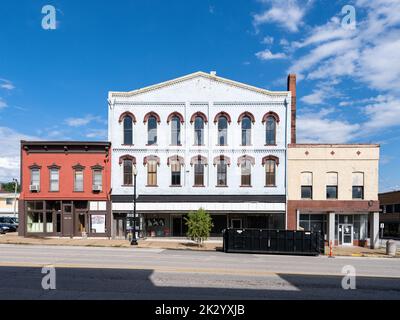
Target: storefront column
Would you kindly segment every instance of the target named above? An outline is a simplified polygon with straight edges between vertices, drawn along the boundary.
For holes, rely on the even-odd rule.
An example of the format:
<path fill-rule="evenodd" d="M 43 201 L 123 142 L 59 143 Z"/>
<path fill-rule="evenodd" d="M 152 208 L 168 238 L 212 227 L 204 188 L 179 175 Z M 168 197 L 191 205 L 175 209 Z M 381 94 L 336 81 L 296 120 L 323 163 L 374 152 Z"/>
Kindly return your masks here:
<path fill-rule="evenodd" d="M 332 240 L 332 245 L 335 245 L 335 213 L 333 212 L 329 212 L 328 215 L 328 247 L 330 244 Z"/>
<path fill-rule="evenodd" d="M 371 249 L 378 249 L 379 247 L 379 212 L 374 212 L 369 214 L 370 236 L 370 245 Z"/>

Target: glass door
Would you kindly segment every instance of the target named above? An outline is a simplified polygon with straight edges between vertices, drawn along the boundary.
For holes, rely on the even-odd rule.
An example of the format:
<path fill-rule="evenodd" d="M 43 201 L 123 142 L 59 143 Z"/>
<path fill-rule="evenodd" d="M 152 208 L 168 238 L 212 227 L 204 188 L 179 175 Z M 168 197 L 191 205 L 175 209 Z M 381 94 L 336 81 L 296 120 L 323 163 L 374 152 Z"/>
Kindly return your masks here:
<path fill-rule="evenodd" d="M 353 245 L 353 225 L 349 224 L 343 224 L 342 227 L 342 244 L 345 245 Z"/>

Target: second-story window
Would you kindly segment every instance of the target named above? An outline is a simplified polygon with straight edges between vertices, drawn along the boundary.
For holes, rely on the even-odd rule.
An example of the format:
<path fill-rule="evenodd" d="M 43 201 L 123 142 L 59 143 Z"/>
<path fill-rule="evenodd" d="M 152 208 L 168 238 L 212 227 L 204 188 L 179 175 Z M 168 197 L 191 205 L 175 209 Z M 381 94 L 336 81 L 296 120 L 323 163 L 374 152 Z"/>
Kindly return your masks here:
<path fill-rule="evenodd" d="M 221 116 L 218 120 L 218 145 L 222 146 L 226 146 L 228 143 L 228 139 L 227 135 L 228 131 L 228 121 L 226 117 L 225 116 Z"/>
<path fill-rule="evenodd" d="M 59 169 L 55 168 L 51 168 L 50 171 L 50 190 L 51 192 L 55 192 L 59 191 Z"/>
<path fill-rule="evenodd" d="M 265 182 L 266 180 L 265 185 L 269 187 L 277 185 L 276 184 L 276 161 L 271 159 L 265 162 L 265 173 L 266 175 Z"/>
<path fill-rule="evenodd" d="M 181 184 L 181 165 L 179 161 L 175 160 L 174 160 L 172 161 L 171 162 L 171 185 L 174 186 L 180 186 Z"/>
<path fill-rule="evenodd" d="M 128 159 L 124 159 L 123 162 L 123 183 L 126 187 L 127 186 L 133 185 L 133 164 L 132 160 Z"/>
<path fill-rule="evenodd" d="M 243 146 L 247 146 L 251 145 L 251 121 L 250 117 L 247 116 L 243 117 L 243 118 L 241 122 L 242 138 L 242 144 Z"/>
<path fill-rule="evenodd" d="M 123 131 L 124 135 L 123 144 L 128 145 L 132 145 L 133 143 L 133 119 L 129 116 L 125 116 L 123 120 Z"/>
<path fill-rule="evenodd" d="M 241 186 L 251 186 L 251 164 L 250 160 L 243 160 L 241 164 Z"/>
<path fill-rule="evenodd" d="M 40 188 L 40 169 L 38 168 L 34 168 L 32 169 L 31 170 L 31 186 L 34 186 L 38 189 L 37 192 Z"/>
<path fill-rule="evenodd" d="M 227 186 L 227 161 L 224 159 L 220 159 L 217 164 L 217 186 Z"/>
<path fill-rule="evenodd" d="M 202 117 L 197 116 L 194 121 L 195 145 L 198 146 L 204 145 L 204 121 L 202 118 Z"/>
<path fill-rule="evenodd" d="M 157 186 L 157 161 L 155 160 L 151 160 L 147 162 L 147 172 L 148 170 L 147 177 L 147 185 L 150 186 Z"/>
<path fill-rule="evenodd" d="M 148 145 L 156 145 L 157 143 L 157 121 L 156 117 L 152 116 L 148 118 Z"/>
<path fill-rule="evenodd" d="M 327 172 L 327 176 L 326 193 L 326 198 L 329 199 L 337 199 L 338 197 L 338 176 L 337 172 Z"/>
<path fill-rule="evenodd" d="M 81 170 L 75 170 L 74 173 L 74 191 L 79 192 L 85 191 L 84 190 L 84 177 L 83 170 L 79 169 Z"/>
<path fill-rule="evenodd" d="M 312 199 L 313 197 L 313 176 L 312 172 L 302 172 L 301 175 L 301 199 Z"/>
<path fill-rule="evenodd" d="M 103 177 L 102 170 L 100 169 L 93 169 L 93 190 L 98 191 L 102 190 L 102 184 Z"/>
<path fill-rule="evenodd" d="M 352 199 L 360 199 L 360 200 L 364 199 L 364 173 L 362 172 L 353 172 L 352 175 Z"/>
<path fill-rule="evenodd" d="M 180 120 L 177 116 L 173 116 L 171 120 L 171 144 L 177 146 L 177 145 L 181 145 L 181 125 Z"/>

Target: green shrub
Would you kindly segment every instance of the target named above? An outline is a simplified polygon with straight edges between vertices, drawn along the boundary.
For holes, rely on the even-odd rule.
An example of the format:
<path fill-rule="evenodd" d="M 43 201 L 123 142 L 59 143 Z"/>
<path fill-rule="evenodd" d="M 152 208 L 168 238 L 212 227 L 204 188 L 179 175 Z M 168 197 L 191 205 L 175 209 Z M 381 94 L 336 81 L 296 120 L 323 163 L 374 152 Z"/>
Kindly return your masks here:
<path fill-rule="evenodd" d="M 199 246 L 206 240 L 208 239 L 211 230 L 213 226 L 212 220 L 210 215 L 201 207 L 199 210 L 189 213 L 187 218 L 185 217 L 186 222 L 185 222 L 188 227 L 187 236 L 198 243 Z"/>

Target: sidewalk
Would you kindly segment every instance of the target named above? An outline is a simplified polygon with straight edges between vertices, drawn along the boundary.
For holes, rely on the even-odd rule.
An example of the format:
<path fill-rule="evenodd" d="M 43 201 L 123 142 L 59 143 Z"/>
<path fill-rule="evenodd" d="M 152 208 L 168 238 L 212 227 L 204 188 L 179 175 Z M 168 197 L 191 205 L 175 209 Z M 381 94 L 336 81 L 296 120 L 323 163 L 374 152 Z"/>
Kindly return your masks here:
<path fill-rule="evenodd" d="M 16 234 L 18 233 L 9 233 L 5 235 L 0 235 L 0 244 L 10 244 L 33 245 L 79 246 L 105 247 L 128 248 L 132 247 L 128 240 L 122 240 L 103 238 L 85 238 L 87 239 L 79 238 L 58 238 L 36 237 L 21 237 Z M 138 245 L 134 248 L 155 248 L 160 249 L 191 250 L 214 251 L 218 248 L 222 247 L 222 240 L 212 240 L 206 241 L 202 247 L 200 247 L 194 242 L 185 238 L 172 238 L 168 239 L 142 239 L 138 241 Z"/>
<path fill-rule="evenodd" d="M 386 248 L 384 245 L 382 248 L 378 249 L 373 249 L 361 247 L 351 246 L 336 246 L 338 247 L 333 247 L 333 256 L 341 256 L 364 257 L 373 257 L 390 258 L 394 258 L 387 255 L 386 254 Z M 397 249 L 396 258 L 400 258 L 400 248 L 398 247 Z M 325 255 L 329 255 L 329 247 L 325 247 Z"/>

